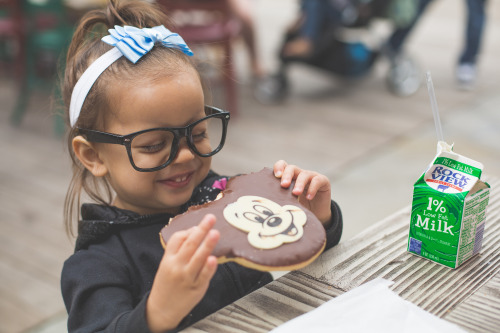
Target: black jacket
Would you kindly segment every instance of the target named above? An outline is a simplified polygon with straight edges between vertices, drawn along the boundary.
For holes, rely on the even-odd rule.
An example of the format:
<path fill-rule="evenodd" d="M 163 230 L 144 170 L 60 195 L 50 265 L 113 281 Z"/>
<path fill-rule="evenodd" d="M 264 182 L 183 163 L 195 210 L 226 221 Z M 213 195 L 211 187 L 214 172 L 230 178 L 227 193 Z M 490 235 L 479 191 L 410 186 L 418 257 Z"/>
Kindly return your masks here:
<path fill-rule="evenodd" d="M 159 233 L 172 216 L 168 214 L 142 215 L 113 207 L 85 203 L 82 207 L 82 220 L 79 224 L 75 253 L 65 262 L 62 273 L 61 285 L 63 297 L 69 316 L 68 321 L 68 332 L 149 332 L 145 314 L 147 298 L 164 251 L 159 240 Z M 269 273 L 249 269 L 234 263 L 226 263 L 219 266 L 203 299 L 180 324 L 177 330 L 184 328 L 273 280 Z M 212 184 L 221 177 L 211 172 L 194 192 L 193 196 L 183 209 L 215 199 L 220 190 L 212 188 Z M 332 201 L 332 225 L 327 231 L 327 249 L 339 242 L 342 230 L 342 218 L 337 204 Z"/>

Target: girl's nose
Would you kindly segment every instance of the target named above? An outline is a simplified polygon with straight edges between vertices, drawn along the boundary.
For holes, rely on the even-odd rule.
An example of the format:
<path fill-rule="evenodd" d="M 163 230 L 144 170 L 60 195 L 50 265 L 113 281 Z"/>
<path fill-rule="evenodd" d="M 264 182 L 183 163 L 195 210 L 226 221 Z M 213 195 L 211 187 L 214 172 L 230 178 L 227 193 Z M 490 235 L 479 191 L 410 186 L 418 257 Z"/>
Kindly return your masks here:
<path fill-rule="evenodd" d="M 195 153 L 191 150 L 187 143 L 186 138 L 180 139 L 178 151 L 173 163 L 181 163 L 186 162 L 193 159 L 195 157 Z"/>

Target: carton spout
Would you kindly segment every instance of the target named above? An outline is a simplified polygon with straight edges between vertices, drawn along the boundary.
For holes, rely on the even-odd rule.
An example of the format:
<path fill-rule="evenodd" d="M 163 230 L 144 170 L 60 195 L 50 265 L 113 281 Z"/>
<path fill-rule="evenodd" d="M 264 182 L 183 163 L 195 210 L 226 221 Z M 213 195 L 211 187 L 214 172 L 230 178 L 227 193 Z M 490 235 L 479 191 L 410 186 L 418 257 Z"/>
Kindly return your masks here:
<path fill-rule="evenodd" d="M 438 156 L 441 152 L 452 152 L 453 150 L 453 142 L 451 145 L 444 141 L 438 141 L 437 146 L 437 152 Z"/>

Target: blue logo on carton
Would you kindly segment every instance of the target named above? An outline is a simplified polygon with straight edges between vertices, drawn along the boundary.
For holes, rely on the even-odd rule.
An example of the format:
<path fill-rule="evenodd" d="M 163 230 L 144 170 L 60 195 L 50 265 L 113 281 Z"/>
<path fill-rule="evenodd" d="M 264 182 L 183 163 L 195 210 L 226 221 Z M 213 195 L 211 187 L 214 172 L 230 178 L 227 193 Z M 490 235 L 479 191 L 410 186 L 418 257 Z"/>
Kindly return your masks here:
<path fill-rule="evenodd" d="M 435 165 L 434 168 L 430 174 L 428 173 L 425 180 L 430 186 L 439 191 L 444 192 L 453 189 L 452 193 L 462 192 L 467 187 L 471 184 L 471 177 L 468 175 L 453 169 L 451 169 L 441 165 Z"/>

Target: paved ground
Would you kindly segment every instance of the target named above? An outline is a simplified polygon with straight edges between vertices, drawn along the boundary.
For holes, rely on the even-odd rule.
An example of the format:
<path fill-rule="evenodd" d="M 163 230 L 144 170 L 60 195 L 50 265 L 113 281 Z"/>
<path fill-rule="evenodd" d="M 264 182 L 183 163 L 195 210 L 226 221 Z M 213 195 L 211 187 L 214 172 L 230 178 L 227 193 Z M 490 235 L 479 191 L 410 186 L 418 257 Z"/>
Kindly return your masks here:
<path fill-rule="evenodd" d="M 411 202 L 412 185 L 435 154 L 436 139 L 427 90 L 424 85 L 414 96 L 404 98 L 396 97 L 387 90 L 384 80 L 388 65 L 381 60 L 368 78 L 350 83 L 307 66 L 293 65 L 288 73 L 292 87 L 290 96 L 283 104 L 272 106 L 261 105 L 253 98 L 241 45 L 236 45 L 237 62 L 240 85 L 240 114 L 231 121 L 228 144 L 214 160 L 214 169 L 225 174 L 256 171 L 282 158 L 306 168 L 317 170 L 328 176 L 332 183 L 333 195 L 343 209 L 345 225 L 344 239 L 348 239 L 366 227 Z M 0 163 L 0 277 L 0 332 L 65 332 L 65 312 L 59 292 L 58 279 L 62 262 L 71 252 L 73 240 L 67 240 L 62 227 L 62 206 L 70 172 L 63 141 L 53 136 L 50 108 L 46 95 L 39 93 L 31 99 L 29 111 L 19 128 L 9 127 L 7 119 L 14 102 L 15 91 L 7 79 L 0 81 L 0 150 L 5 154 Z M 464 92 L 456 88 L 453 72 L 463 33 L 463 5 L 455 0 L 440 0 L 430 9 L 408 42 L 408 50 L 417 60 L 423 69 L 431 71 L 441 114 L 445 138 L 449 142 L 455 142 L 455 151 L 484 163 L 486 173 L 500 176 L 500 93 L 500 67 L 497 63 L 500 55 L 500 3 L 492 0 L 488 5 L 488 19 L 479 67 L 479 81 L 475 90 Z M 255 1 L 260 51 L 266 69 L 270 71 L 277 67 L 276 53 L 286 26 L 294 17 L 296 6 L 293 0 Z"/>

